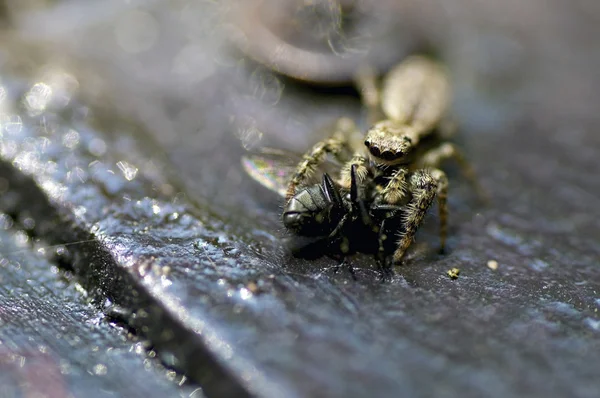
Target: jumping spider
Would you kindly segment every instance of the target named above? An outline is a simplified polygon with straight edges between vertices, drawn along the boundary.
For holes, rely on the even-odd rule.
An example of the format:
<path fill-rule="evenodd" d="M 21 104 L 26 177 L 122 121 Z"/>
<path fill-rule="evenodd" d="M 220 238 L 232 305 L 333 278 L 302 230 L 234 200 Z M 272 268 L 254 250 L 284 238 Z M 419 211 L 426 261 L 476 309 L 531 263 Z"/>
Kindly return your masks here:
<path fill-rule="evenodd" d="M 406 177 L 415 184 L 410 205 L 397 205 L 384 202 L 381 198 L 384 187 L 374 175 L 370 174 L 374 168 L 367 169 L 368 176 L 361 176 L 362 184 L 358 183 L 358 168 L 356 164 L 350 167 L 349 175 L 350 185 L 348 189 L 342 187 L 328 175 L 340 175 L 342 165 L 355 159 L 342 146 L 333 159 L 329 157 L 322 159 L 319 168 L 323 177 L 319 183 L 315 178 L 319 173 L 315 172 L 304 175 L 304 181 L 284 205 L 282 220 L 286 229 L 294 235 L 293 244 L 304 243 L 299 249 L 314 248 L 314 242 L 319 242 L 327 248 L 327 254 L 334 257 L 336 253 L 344 255 L 351 251 L 375 251 L 378 256 L 380 268 L 385 269 L 386 252 L 394 242 L 386 237 L 395 233 L 411 232 L 406 223 L 415 212 L 411 209 L 425 206 L 429 199 L 428 194 L 432 192 L 427 185 L 435 183 L 420 171 L 412 172 Z M 242 160 L 243 167 L 250 176 L 267 188 L 285 196 L 291 179 L 298 175 L 296 169 L 298 164 L 304 164 L 304 169 L 317 166 L 310 162 L 315 156 L 305 156 L 301 162 L 298 156 L 290 152 L 274 149 L 264 148 L 260 153 L 245 156 Z M 338 122 L 336 131 L 340 132 L 353 125 L 351 121 L 343 119 Z M 343 138 L 353 134 L 341 134 Z M 322 144 L 317 144 L 314 148 L 320 148 Z M 423 216 L 425 212 L 415 214 Z"/>
<path fill-rule="evenodd" d="M 381 224 L 375 228 L 379 231 L 379 247 L 382 252 L 387 235 L 384 225 L 387 218 L 395 218 L 401 213 L 402 222 L 399 226 L 399 236 L 393 256 L 392 263 L 400 263 L 422 222 L 427 211 L 437 195 L 439 209 L 441 250 L 445 248 L 447 232 L 447 197 L 448 181 L 445 173 L 438 168 L 442 161 L 451 158 L 456 159 L 467 177 L 477 186 L 474 173 L 462 154 L 454 144 L 443 141 L 454 133 L 446 119 L 450 96 L 450 86 L 445 69 L 436 62 L 421 56 L 412 56 L 392 69 L 383 80 L 383 87 L 379 91 L 374 75 L 367 73 L 358 76 L 358 85 L 372 120 L 378 120 L 367 132 L 363 139 L 350 119 L 340 119 L 334 133 L 328 138 L 316 144 L 303 158 L 289 182 L 286 192 L 287 203 L 294 198 L 299 187 L 306 185 L 307 180 L 326 159 L 328 154 L 343 163 L 338 183 L 344 189 L 349 190 L 353 184 L 360 186 L 373 184 L 373 194 L 367 199 L 369 209 L 377 212 L 383 209 L 384 213 L 372 217 L 372 221 Z"/>

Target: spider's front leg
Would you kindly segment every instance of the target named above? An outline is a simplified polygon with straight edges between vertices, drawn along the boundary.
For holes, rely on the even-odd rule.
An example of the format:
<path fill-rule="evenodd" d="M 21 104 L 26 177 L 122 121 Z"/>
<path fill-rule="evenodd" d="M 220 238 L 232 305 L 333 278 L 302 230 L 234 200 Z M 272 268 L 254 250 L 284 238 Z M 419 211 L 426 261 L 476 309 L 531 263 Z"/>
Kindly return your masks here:
<path fill-rule="evenodd" d="M 397 204 L 401 202 L 405 199 L 408 192 L 409 185 L 409 181 L 407 181 L 407 178 L 409 170 L 405 167 L 399 167 L 389 178 L 388 182 L 381 192 L 380 194 L 383 199 L 385 203 L 393 205 Z"/>
<path fill-rule="evenodd" d="M 369 161 L 367 157 L 357 152 L 356 152 L 352 158 L 343 165 L 340 174 L 340 178 L 338 182 L 341 187 L 347 190 L 350 190 L 353 184 L 352 176 L 352 172 L 354 172 L 355 176 L 354 186 L 363 186 L 363 183 L 369 175 Z"/>
<path fill-rule="evenodd" d="M 334 133 L 328 138 L 316 144 L 303 156 L 303 160 L 299 163 L 294 174 L 290 180 L 286 194 L 286 201 L 289 201 L 295 194 L 298 187 L 304 184 L 307 180 L 325 160 L 329 153 L 342 162 L 347 162 L 347 154 L 344 159 L 344 153 L 352 152 L 351 146 L 353 138 L 357 131 L 353 121 L 347 118 L 342 118 L 337 121 Z"/>
<path fill-rule="evenodd" d="M 437 194 L 438 199 L 440 218 L 440 229 L 441 249 L 443 250 L 445 246 L 447 227 L 447 206 L 446 202 L 447 196 L 447 179 L 445 173 L 436 169 L 429 171 L 422 169 L 414 172 L 410 177 L 410 184 L 409 188 L 412 194 L 412 199 L 406 206 L 405 212 L 404 227 L 405 231 L 401 236 L 393 256 L 393 262 L 396 264 L 400 263 L 408 248 L 411 244 L 418 229 L 421 225 L 428 210 Z"/>

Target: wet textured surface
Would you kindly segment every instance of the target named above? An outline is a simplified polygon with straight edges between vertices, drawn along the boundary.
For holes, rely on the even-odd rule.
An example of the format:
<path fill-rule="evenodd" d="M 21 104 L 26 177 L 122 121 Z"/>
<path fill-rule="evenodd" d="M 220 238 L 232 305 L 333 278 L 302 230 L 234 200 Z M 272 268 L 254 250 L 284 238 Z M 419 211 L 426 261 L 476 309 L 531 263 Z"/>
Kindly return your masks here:
<path fill-rule="evenodd" d="M 0 380 L 3 396 L 43 396 L 52 397 L 81 396 L 100 397 L 119 396 L 142 397 L 155 394 L 159 396 L 204 396 L 188 384 L 180 388 L 177 384 L 182 378 L 173 372 L 169 372 L 160 366 L 150 346 L 143 341 L 127 336 L 126 330 L 107 318 L 91 304 L 82 288 L 53 264 L 52 259 L 64 254 L 66 250 L 64 246 L 48 249 L 39 244 L 32 245 L 25 231 L 16 229 L 12 217 L 0 213 L 1 282 L 0 287 Z"/>
<path fill-rule="evenodd" d="M 108 389 L 117 393 L 190 394 L 194 387 L 178 387 L 152 358 L 128 352 L 136 343 L 125 339 L 125 330 L 109 328 L 100 311 L 112 312 L 150 344 L 163 363 L 201 385 L 208 396 L 247 394 L 269 397 L 294 396 L 597 396 L 600 361 L 600 245 L 598 134 L 599 53 L 592 38 L 599 30 L 584 2 L 567 10 L 557 1 L 524 10 L 509 2 L 501 7 L 463 0 L 442 12 L 428 3 L 398 5 L 398 18 L 409 18 L 415 26 L 437 26 L 425 35 L 451 69 L 455 86 L 454 108 L 461 128 L 458 141 L 472 161 L 493 201 L 484 206 L 451 166 L 449 253 L 438 255 L 435 216 L 422 228 L 406 262 L 391 280 L 382 282 L 369 255 L 352 256 L 357 280 L 326 257 L 313 261 L 291 258 L 281 243 L 278 198 L 244 175 L 239 160 L 246 149 L 265 145 L 303 151 L 325 134 L 318 129 L 342 114 L 363 122 L 364 114 L 352 90 L 313 88 L 266 71 L 225 46 L 223 37 L 159 2 L 140 10 L 113 9 L 79 30 L 80 41 L 69 41 L 48 16 L 33 14 L 13 21 L 35 39 L 37 26 L 46 27 L 49 51 L 60 49 L 65 57 L 48 57 L 47 65 L 28 73 L 36 57 L 5 63 L 0 70 L 0 207 L 3 232 L 0 253 L 1 300 L 0 341 L 11 352 L 34 352 L 32 362 L 59 362 L 58 371 L 44 364 L 58 392 Z M 56 257 L 40 258 L 26 241 L 41 238 L 40 246 L 64 244 Z M 30 48 L 16 39 L 0 49 L 4 60 L 18 48 Z M 122 384 L 124 371 L 140 386 L 133 390 Z M 126 28 L 132 20 L 147 34 L 138 37 Z M 77 277 L 67 282 L 56 267 L 72 271 Z M 91 39 L 99 42 L 92 56 L 84 50 Z M 17 358 L 11 354 L 0 365 L 12 369 Z M 95 300 L 94 307 L 83 303 L 82 291 Z M 452 281 L 446 272 L 460 268 L 460 276 Z M 113 40 L 103 40 L 107 31 L 116 32 Z M 393 48 L 400 58 L 407 48 Z M 78 342 L 62 338 L 77 334 Z M 143 370 L 145 359 L 153 369 Z"/>

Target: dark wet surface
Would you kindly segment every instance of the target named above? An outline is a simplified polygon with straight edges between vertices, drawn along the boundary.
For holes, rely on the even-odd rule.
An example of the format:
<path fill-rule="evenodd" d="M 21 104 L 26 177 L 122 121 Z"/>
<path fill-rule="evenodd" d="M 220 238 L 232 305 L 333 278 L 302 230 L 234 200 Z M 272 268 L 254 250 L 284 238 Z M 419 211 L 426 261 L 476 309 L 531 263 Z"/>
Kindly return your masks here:
<path fill-rule="evenodd" d="M 134 12 L 114 6 L 85 26 L 72 27 L 80 37 L 74 41 L 45 15 L 79 9 L 60 1 L 56 8 L 14 19 L 22 31 L 0 48 L 3 59 L 21 49 L 23 58 L 4 62 L 0 72 L 0 211 L 4 213 L 0 252 L 0 341 L 10 354 L 0 364 L 13 368 L 14 356 L 35 351 L 30 362 L 60 363 L 41 375 L 72 394 L 91 389 L 122 395 L 189 395 L 199 384 L 208 396 L 252 394 L 258 396 L 598 396 L 600 358 L 600 212 L 598 115 L 600 55 L 596 47 L 598 7 L 581 1 L 568 8 L 558 1 L 528 5 L 471 3 L 465 0 L 440 11 L 431 4 L 394 3 L 399 21 L 406 17 L 414 28 L 414 44 L 390 49 L 399 58 L 422 38 L 449 64 L 455 86 L 454 110 L 461 129 L 457 141 L 472 161 L 493 201 L 485 206 L 451 165 L 449 252 L 437 255 L 437 222 L 433 214 L 419 233 L 406 262 L 389 281 L 381 282 L 372 257 L 360 254 L 350 258 L 357 280 L 329 258 L 308 261 L 290 257 L 282 243 L 278 198 L 244 175 L 239 160 L 246 150 L 264 145 L 303 151 L 325 134 L 319 129 L 342 114 L 364 123 L 364 114 L 352 89 L 313 87 L 269 72 L 225 44 L 223 34 L 185 15 L 218 15 L 213 4 L 169 8 L 160 1 Z M 126 329 L 110 327 L 104 313 L 113 313 L 139 337 L 131 341 Z M 58 255 L 41 257 L 36 249 L 62 244 Z M 49 34 L 42 51 L 35 43 L 44 27 Z M 456 266 L 461 275 L 454 281 L 445 273 Z M 136 36 L 126 29 L 135 22 L 143 34 Z M 99 43 L 92 54 L 84 50 L 93 39 Z M 180 374 L 163 369 L 157 358 Z M 178 387 L 183 374 L 189 381 Z M 79 335 L 75 343 L 65 337 Z"/>
<path fill-rule="evenodd" d="M 61 272 L 53 263 L 57 250 L 59 255 L 67 250 L 64 246 L 46 250 L 38 244 L 32 245 L 25 231 L 6 227 L 14 223 L 9 216 L 2 214 L 2 227 L 0 233 L 0 243 L 3 255 L 0 264 L 2 268 L 0 291 L 1 336 L 0 359 L 2 392 L 6 396 L 34 396 L 63 397 L 68 395 L 101 397 L 120 396 L 140 397 L 152 395 L 161 396 L 202 396 L 201 390 L 194 392 L 196 387 L 178 383 L 182 382 L 181 376 L 160 366 L 155 358 L 156 354 L 146 342 L 128 334 L 126 329 L 105 316 L 87 299 L 85 291 L 66 273 Z"/>

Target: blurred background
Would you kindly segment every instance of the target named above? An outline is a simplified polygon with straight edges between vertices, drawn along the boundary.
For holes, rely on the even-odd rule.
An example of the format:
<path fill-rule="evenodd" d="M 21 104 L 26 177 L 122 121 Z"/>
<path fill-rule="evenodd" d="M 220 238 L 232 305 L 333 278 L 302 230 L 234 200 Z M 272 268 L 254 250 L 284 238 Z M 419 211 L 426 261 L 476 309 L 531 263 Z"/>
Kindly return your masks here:
<path fill-rule="evenodd" d="M 89 107 L 109 115 L 98 118 L 101 124 L 121 118 L 139 124 L 157 142 L 193 195 L 232 209 L 239 205 L 239 197 L 228 193 L 243 180 L 237 161 L 241 149 L 231 142 L 238 141 L 245 149 L 269 145 L 302 152 L 322 136 L 321 128 L 340 115 L 350 116 L 360 122 L 364 116 L 351 83 L 354 71 L 366 62 L 383 71 L 409 53 L 426 51 L 449 65 L 455 89 L 453 106 L 464 132 L 466 149 L 474 138 L 492 145 L 505 126 L 527 118 L 545 126 L 564 126 L 546 133 L 539 145 L 565 141 L 563 152 L 569 152 L 581 140 L 595 138 L 582 136 L 565 116 L 593 117 L 598 94 L 598 79 L 592 78 L 600 61 L 595 46 L 598 7 L 593 0 L 580 0 L 567 4 L 559 1 L 501 2 L 467 0 L 385 1 L 150 1 L 115 1 L 103 2 L 8 0 L 3 2 L 3 64 L 31 81 L 56 78 L 56 73 L 69 73 L 69 83 L 84 94 Z"/>
<path fill-rule="evenodd" d="M 243 177 L 229 167 L 236 157 L 227 141 L 235 137 L 246 147 L 285 146 L 300 153 L 318 139 L 318 129 L 342 113 L 360 120 L 362 113 L 353 91 L 323 91 L 323 87 L 350 85 L 355 69 L 366 62 L 383 71 L 409 53 L 419 51 L 431 52 L 449 65 L 455 85 L 454 108 L 471 139 L 470 130 L 481 136 L 498 129 L 494 125 L 528 117 L 549 125 L 565 122 L 560 114 L 592 116 L 598 83 L 590 78 L 598 64 L 598 53 L 594 51 L 596 7 L 594 1 L 577 1 L 567 6 L 558 1 L 521 2 L 451 1 L 224 1 L 157 1 L 147 2 L 7 1 L 3 4 L 3 63 L 29 78 L 42 81 L 57 70 L 68 71 L 71 80 L 94 107 L 140 124 L 157 141 L 196 196 L 215 199 L 220 204 L 232 197 L 222 179 L 240 181 Z M 556 134 L 576 139 L 576 133 Z M 545 137 L 550 141 L 561 137 Z"/>

